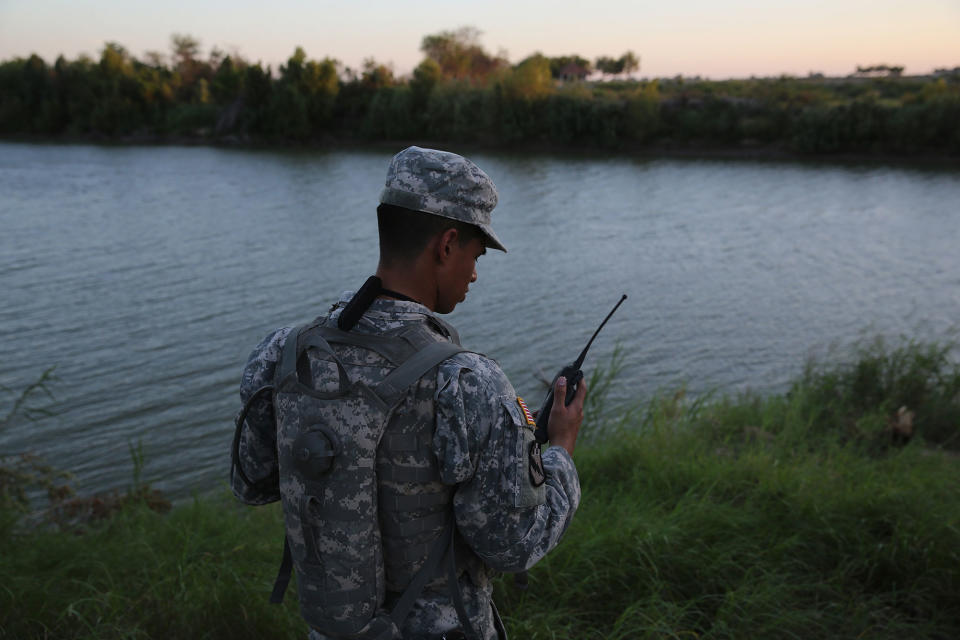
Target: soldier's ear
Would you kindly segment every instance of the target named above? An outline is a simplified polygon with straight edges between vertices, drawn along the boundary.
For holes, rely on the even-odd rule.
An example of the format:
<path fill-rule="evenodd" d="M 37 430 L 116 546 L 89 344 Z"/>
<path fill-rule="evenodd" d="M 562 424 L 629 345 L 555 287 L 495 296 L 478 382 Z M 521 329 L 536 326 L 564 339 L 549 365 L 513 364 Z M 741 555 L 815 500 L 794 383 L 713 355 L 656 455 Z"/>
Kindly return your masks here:
<path fill-rule="evenodd" d="M 453 252 L 453 243 L 458 242 L 459 236 L 459 231 L 455 228 L 449 228 L 437 235 L 436 250 L 435 248 L 437 261 L 443 264 L 449 259 Z"/>

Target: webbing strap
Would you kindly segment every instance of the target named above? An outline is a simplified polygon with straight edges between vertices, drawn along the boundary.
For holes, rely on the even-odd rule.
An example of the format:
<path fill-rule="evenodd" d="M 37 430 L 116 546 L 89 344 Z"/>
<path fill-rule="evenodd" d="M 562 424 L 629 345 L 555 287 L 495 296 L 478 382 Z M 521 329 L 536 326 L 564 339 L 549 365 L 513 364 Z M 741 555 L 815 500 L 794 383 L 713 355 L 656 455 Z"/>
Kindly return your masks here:
<path fill-rule="evenodd" d="M 436 471 L 429 467 L 424 467 L 400 466 L 393 464 L 383 463 L 378 465 L 378 474 L 381 479 L 392 482 L 428 482 L 436 478 Z"/>
<path fill-rule="evenodd" d="M 398 452 L 412 452 L 419 450 L 420 438 L 420 434 L 416 433 L 402 433 L 396 434 L 386 433 L 381 440 L 381 446 L 391 451 Z"/>
<path fill-rule="evenodd" d="M 377 352 L 394 364 L 400 363 L 416 350 L 410 343 L 397 340 L 397 336 L 391 335 L 369 334 L 343 331 L 333 327 L 325 326 L 318 326 L 311 333 L 318 335 L 328 342 L 359 347 Z"/>
<path fill-rule="evenodd" d="M 282 602 L 291 577 L 293 566 L 291 551 L 288 538 L 285 535 L 284 542 L 283 556 L 270 598 L 270 602 L 274 604 L 281 604 Z"/>
<path fill-rule="evenodd" d="M 445 522 L 446 514 L 442 513 L 433 513 L 403 522 L 397 521 L 393 514 L 382 514 L 391 520 L 390 525 L 390 533 L 401 538 L 407 538 L 436 529 Z"/>
<path fill-rule="evenodd" d="M 431 548 L 429 543 L 410 545 L 406 546 L 400 551 L 391 554 L 390 558 L 385 560 L 385 563 L 392 567 L 396 567 L 402 569 L 409 569 L 409 565 L 426 557 Z"/>
<path fill-rule="evenodd" d="M 295 364 L 298 364 L 302 353 L 308 348 L 312 347 L 318 349 L 327 355 L 336 366 L 338 371 L 339 381 L 338 391 L 330 395 L 334 397 L 345 394 L 350 387 L 351 383 L 344 366 L 337 356 L 330 344 L 320 335 L 316 328 L 307 328 L 301 335 L 297 335 L 294 341 L 297 345 L 295 354 Z M 284 359 L 287 355 L 285 343 Z M 290 368 L 284 368 L 289 372 Z"/>
<path fill-rule="evenodd" d="M 421 349 L 395 369 L 390 374 L 374 387 L 374 391 L 384 400 L 387 405 L 392 406 L 409 386 L 418 380 L 432 368 L 455 354 L 466 351 L 463 347 L 452 343 L 443 341 L 431 344 Z"/>
<path fill-rule="evenodd" d="M 411 581 L 391 611 L 390 616 L 396 626 L 399 630 L 411 609 L 416 599 L 421 593 L 429 580 L 433 578 L 447 549 L 451 544 L 454 527 L 452 513 L 448 518 L 443 532 L 437 537 L 425 562 L 421 568 Z"/>
<path fill-rule="evenodd" d="M 379 499 L 380 504 L 393 511 L 414 511 L 432 508 L 447 504 L 449 498 L 446 493 L 441 492 L 437 493 L 427 493 L 411 495 L 395 494 L 384 491 Z"/>
<path fill-rule="evenodd" d="M 459 585 L 456 565 L 454 540 L 456 533 L 456 528 L 452 527 L 448 538 L 450 538 L 447 552 L 449 556 L 448 569 L 448 584 L 454 604 L 456 610 L 462 626 L 462 630 L 469 640 L 481 640 L 481 638 L 474 629 L 465 608 L 462 594 Z"/>
<path fill-rule="evenodd" d="M 296 365 L 298 340 L 299 334 L 309 325 L 300 325 L 294 327 L 287 336 L 282 349 L 275 373 L 275 385 L 279 390 L 281 382 L 294 372 Z"/>

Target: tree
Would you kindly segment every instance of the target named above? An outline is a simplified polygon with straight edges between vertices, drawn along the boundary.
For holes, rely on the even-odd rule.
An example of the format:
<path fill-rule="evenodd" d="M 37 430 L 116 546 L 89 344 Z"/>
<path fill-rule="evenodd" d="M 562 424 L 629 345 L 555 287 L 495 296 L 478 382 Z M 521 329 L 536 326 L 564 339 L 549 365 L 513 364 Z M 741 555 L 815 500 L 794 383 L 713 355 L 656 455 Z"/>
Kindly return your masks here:
<path fill-rule="evenodd" d="M 618 60 L 618 64 L 621 68 L 621 72 L 629 76 L 633 72 L 640 68 L 640 61 L 632 51 L 626 51 Z"/>
<path fill-rule="evenodd" d="M 106 42 L 101 53 L 100 68 L 106 73 L 111 75 L 116 74 L 122 74 L 130 70 L 130 57 L 126 49 L 121 45 L 115 42 Z"/>
<path fill-rule="evenodd" d="M 234 61 L 233 57 L 228 55 L 222 60 L 213 76 L 210 87 L 215 103 L 222 105 L 230 104 L 241 96 L 243 85 L 245 64 L 243 60 Z"/>
<path fill-rule="evenodd" d="M 164 54 L 157 51 L 148 51 L 144 54 L 145 64 L 159 69 L 165 66 Z"/>
<path fill-rule="evenodd" d="M 606 57 L 606 56 L 598 58 L 596 62 L 596 68 L 605 75 L 617 75 L 624 74 L 628 75 L 634 71 L 638 70 L 640 65 L 640 61 L 632 51 L 627 51 L 618 58 Z"/>
<path fill-rule="evenodd" d="M 879 64 L 870 66 L 862 66 L 858 65 L 855 76 L 864 77 L 900 77 L 905 67 L 901 65 L 895 65 Z"/>
<path fill-rule="evenodd" d="M 566 77 L 575 76 L 578 78 L 583 78 L 594 70 L 590 61 L 576 54 L 562 56 L 549 58 L 550 71 L 553 78 L 558 79 L 563 79 Z"/>
<path fill-rule="evenodd" d="M 392 68 L 381 63 L 377 63 L 375 59 L 371 58 L 366 58 L 363 62 L 363 71 L 360 80 L 365 87 L 373 89 L 377 89 L 395 84 Z"/>
<path fill-rule="evenodd" d="M 622 70 L 622 59 L 618 60 L 610 57 L 603 56 L 596 59 L 596 69 L 600 71 L 603 75 L 618 75 Z"/>
<path fill-rule="evenodd" d="M 245 109 L 245 127 L 252 132 L 263 133 L 268 129 L 267 110 L 272 95 L 273 87 L 271 77 L 271 70 L 269 66 L 264 70 L 258 62 L 258 64 L 246 66 L 244 73 L 242 96 Z"/>
<path fill-rule="evenodd" d="M 90 116 L 90 121 L 93 129 L 102 133 L 115 134 L 127 133 L 144 124 L 143 106 L 147 103 L 143 84 L 134 72 L 134 64 L 125 48 L 114 42 L 107 42 L 102 50 L 98 68 L 97 95 L 97 102 Z"/>
<path fill-rule="evenodd" d="M 553 82 L 549 60 L 539 52 L 521 61 L 507 78 L 505 83 L 508 93 L 511 97 L 534 98 L 544 96 L 552 90 Z"/>
<path fill-rule="evenodd" d="M 172 34 L 171 39 L 172 60 L 175 72 L 179 75 L 180 83 L 180 99 L 185 102 L 203 103 L 209 100 L 209 94 L 208 87 L 213 75 L 212 67 L 199 59 L 200 47 L 200 41 L 192 36 L 180 34 Z"/>
<path fill-rule="evenodd" d="M 416 99 L 425 102 L 427 97 L 442 77 L 442 71 L 437 61 L 431 58 L 425 58 L 414 70 L 410 81 L 410 85 Z"/>
<path fill-rule="evenodd" d="M 171 47 L 174 65 L 178 67 L 188 66 L 195 62 L 200 50 L 200 41 L 192 36 L 181 34 L 171 34 Z"/>
<path fill-rule="evenodd" d="M 438 63 L 444 76 L 449 78 L 483 80 L 495 69 L 505 66 L 506 62 L 502 57 L 491 56 L 479 45 L 479 38 L 482 32 L 474 27 L 466 26 L 454 31 L 445 31 L 423 37 L 420 49 L 425 55 Z"/>
<path fill-rule="evenodd" d="M 305 137 L 326 125 L 332 113 L 334 101 L 339 91 L 339 81 L 337 73 L 337 62 L 329 57 L 321 61 L 309 60 L 303 48 L 298 46 L 285 65 L 280 66 L 280 79 L 278 83 L 278 92 L 273 95 L 274 108 L 273 112 L 274 130 L 282 135 L 299 138 Z M 285 110 L 289 110 L 289 117 L 283 115 Z"/>

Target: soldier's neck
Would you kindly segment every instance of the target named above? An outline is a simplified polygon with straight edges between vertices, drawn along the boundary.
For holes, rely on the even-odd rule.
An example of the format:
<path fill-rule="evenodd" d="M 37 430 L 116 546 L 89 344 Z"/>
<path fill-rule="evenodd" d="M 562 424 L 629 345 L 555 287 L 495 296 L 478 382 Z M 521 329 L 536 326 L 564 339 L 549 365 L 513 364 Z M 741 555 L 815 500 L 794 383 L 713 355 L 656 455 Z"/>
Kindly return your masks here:
<path fill-rule="evenodd" d="M 424 305 L 432 311 L 436 311 L 436 303 L 437 289 L 435 275 L 429 264 L 425 264 L 425 261 L 419 260 L 409 265 L 395 265 L 385 266 L 381 263 L 374 274 L 381 279 L 383 288 L 402 294 Z"/>

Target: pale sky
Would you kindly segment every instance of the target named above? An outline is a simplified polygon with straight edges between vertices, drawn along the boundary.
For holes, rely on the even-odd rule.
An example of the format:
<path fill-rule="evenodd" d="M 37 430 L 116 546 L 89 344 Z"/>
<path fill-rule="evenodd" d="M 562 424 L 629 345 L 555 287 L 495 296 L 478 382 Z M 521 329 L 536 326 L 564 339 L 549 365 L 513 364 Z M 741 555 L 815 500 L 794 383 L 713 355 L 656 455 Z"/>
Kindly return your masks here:
<path fill-rule="evenodd" d="M 482 30 L 481 44 L 492 53 L 503 50 L 514 63 L 537 50 L 549 56 L 576 53 L 592 60 L 601 55 L 618 56 L 630 49 L 641 58 L 640 77 L 694 76 L 722 78 L 822 72 L 828 75 L 847 75 L 858 65 L 904 64 L 907 74 L 927 73 L 938 67 L 960 67 L 960 0 L 725 0 L 594 0 L 590 2 L 524 0 L 472 2 L 430 0 L 419 2 L 372 0 L 351 2 L 275 0 L 269 2 L 246 0 L 0 0 L 0 61 L 36 53 L 51 63 L 59 53 L 71 59 L 84 52 L 96 59 L 105 41 L 117 41 L 139 59 L 148 51 L 169 52 L 170 34 L 181 33 L 199 38 L 205 56 L 214 46 L 275 67 L 301 45 L 311 58 L 333 57 L 356 69 L 367 56 L 391 64 L 397 74 L 408 74 L 422 58 L 419 48 L 422 36 L 467 25 Z"/>

